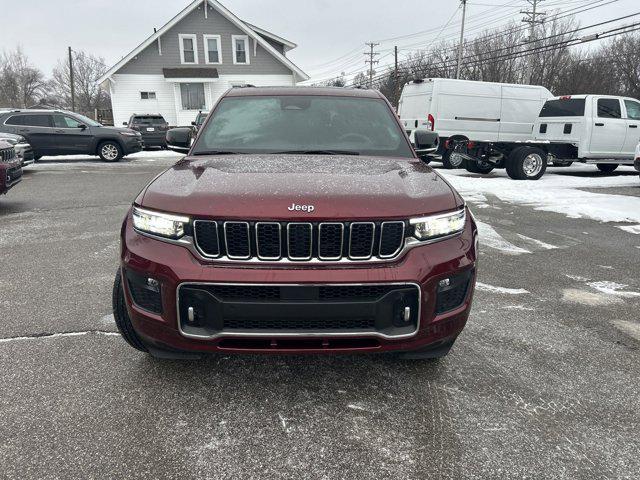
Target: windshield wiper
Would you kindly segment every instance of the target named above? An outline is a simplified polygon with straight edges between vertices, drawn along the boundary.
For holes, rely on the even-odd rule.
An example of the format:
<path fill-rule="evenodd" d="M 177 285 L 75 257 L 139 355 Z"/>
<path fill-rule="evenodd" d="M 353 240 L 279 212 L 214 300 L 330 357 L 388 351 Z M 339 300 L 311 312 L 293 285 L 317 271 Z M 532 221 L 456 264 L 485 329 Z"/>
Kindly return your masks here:
<path fill-rule="evenodd" d="M 289 154 L 312 155 L 350 155 L 357 156 L 361 154 L 357 151 L 345 150 L 332 150 L 328 149 L 326 150 L 293 150 L 287 151 L 275 152 L 275 154 Z"/>
<path fill-rule="evenodd" d="M 240 154 L 240 152 L 228 151 L 221 151 L 211 150 L 209 151 L 201 151 L 195 152 L 191 155 L 195 156 L 214 155 L 233 155 Z"/>

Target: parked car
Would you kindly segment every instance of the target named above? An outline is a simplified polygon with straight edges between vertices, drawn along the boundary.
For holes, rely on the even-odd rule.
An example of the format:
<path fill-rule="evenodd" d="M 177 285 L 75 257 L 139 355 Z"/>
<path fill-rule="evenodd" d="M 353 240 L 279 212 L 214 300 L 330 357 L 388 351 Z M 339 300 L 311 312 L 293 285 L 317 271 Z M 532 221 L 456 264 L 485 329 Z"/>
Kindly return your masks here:
<path fill-rule="evenodd" d="M 32 164 L 34 161 L 34 155 L 32 147 L 27 142 L 25 138 L 21 136 L 8 133 L 4 133 L 0 132 L 0 140 L 3 140 L 10 144 L 14 147 L 16 154 L 18 158 L 21 162 L 22 167 Z"/>
<path fill-rule="evenodd" d="M 553 96 L 551 92 L 542 86 L 510 84 L 437 78 L 431 78 L 422 80 L 416 80 L 404 86 L 399 102 L 398 112 L 407 132 L 411 136 L 416 129 L 423 128 L 438 132 L 440 139 L 439 153 L 446 168 L 458 168 L 462 166 L 468 141 L 489 141 L 494 142 L 530 140 L 533 125 L 545 101 Z"/>
<path fill-rule="evenodd" d="M 549 160 L 555 164 L 569 164 L 575 161 L 596 165 L 599 170 L 605 173 L 613 172 L 620 164 L 633 165 L 636 146 L 640 140 L 640 101 L 632 98 L 601 95 L 575 95 L 551 98 L 547 101 L 534 125 L 533 139 L 522 142 L 470 142 L 465 155 L 467 170 L 478 173 L 486 173 L 495 168 L 506 168 L 510 178 L 525 180 L 537 180 L 544 175 Z"/>
<path fill-rule="evenodd" d="M 203 111 L 199 111 L 196 117 L 195 121 L 192 122 L 193 129 L 194 133 L 194 137 L 196 136 L 207 117 L 209 113 L 210 112 Z"/>
<path fill-rule="evenodd" d="M 23 136 L 32 147 L 35 161 L 47 154 L 51 156 L 77 154 L 90 155 L 98 155 L 104 162 L 118 162 L 122 157 L 142 150 L 143 144 L 140 132 L 125 128 L 106 127 L 87 117 L 72 112 L 48 110 L 11 110 L 0 112 L 0 132 L 17 134 Z"/>
<path fill-rule="evenodd" d="M 379 91 L 340 88 L 281 87 L 233 89 L 224 94 L 192 147 L 191 127 L 169 130 L 169 144 L 189 154 L 146 186 L 133 203 L 121 230 L 121 266 L 114 281 L 113 308 L 118 330 L 133 348 L 159 356 L 180 358 L 214 352 L 307 353 L 405 352 L 406 358 L 436 358 L 446 355 L 468 319 L 476 277 L 477 227 L 460 194 L 416 156 L 390 104 Z M 437 134 L 420 130 L 415 135 L 416 147 L 423 151 L 433 147 Z"/>
<path fill-rule="evenodd" d="M 135 114 L 130 117 L 129 122 L 124 122 L 123 125 L 140 133 L 144 142 L 144 147 L 155 147 L 166 148 L 166 133 L 169 128 L 169 125 L 161 114 L 152 114 L 141 115 Z"/>
<path fill-rule="evenodd" d="M 17 157 L 14 146 L 4 140 L 0 140 L 0 195 L 5 194 L 22 180 L 22 161 Z"/>

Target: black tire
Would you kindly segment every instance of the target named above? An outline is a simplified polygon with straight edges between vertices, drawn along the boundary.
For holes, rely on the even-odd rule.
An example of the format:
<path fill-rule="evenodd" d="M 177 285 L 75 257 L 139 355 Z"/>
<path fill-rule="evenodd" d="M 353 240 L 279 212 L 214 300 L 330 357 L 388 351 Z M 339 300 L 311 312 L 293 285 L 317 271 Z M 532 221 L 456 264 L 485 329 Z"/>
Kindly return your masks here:
<path fill-rule="evenodd" d="M 446 356 L 454 345 L 456 338 L 446 343 L 438 346 L 434 348 L 430 346 L 420 350 L 405 352 L 399 354 L 399 358 L 405 360 L 429 360 L 436 361 Z"/>
<path fill-rule="evenodd" d="M 546 171 L 547 165 L 547 154 L 541 149 L 533 147 L 521 147 L 512 151 L 507 160 L 506 168 L 509 177 L 515 180 L 537 180 L 543 176 Z"/>
<path fill-rule="evenodd" d="M 121 146 L 115 141 L 103 141 L 98 147 L 98 154 L 103 161 L 108 162 L 118 162 L 123 156 L 123 152 Z"/>
<path fill-rule="evenodd" d="M 617 164 L 596 164 L 597 168 L 603 173 L 611 173 L 617 169 L 619 165 Z"/>
<path fill-rule="evenodd" d="M 448 149 L 443 152 L 442 158 L 442 163 L 445 169 L 457 169 L 462 168 L 464 163 L 464 159 L 456 152 L 452 149 Z"/>
<path fill-rule="evenodd" d="M 494 170 L 494 166 L 485 162 L 480 162 L 465 160 L 464 165 L 466 170 L 471 173 L 482 174 L 487 174 Z"/>
<path fill-rule="evenodd" d="M 135 331 L 132 324 L 126 308 L 122 283 L 121 271 L 118 269 L 115 278 L 112 295 L 112 305 L 115 322 L 120 334 L 129 345 L 135 349 L 146 353 L 149 351 Z"/>

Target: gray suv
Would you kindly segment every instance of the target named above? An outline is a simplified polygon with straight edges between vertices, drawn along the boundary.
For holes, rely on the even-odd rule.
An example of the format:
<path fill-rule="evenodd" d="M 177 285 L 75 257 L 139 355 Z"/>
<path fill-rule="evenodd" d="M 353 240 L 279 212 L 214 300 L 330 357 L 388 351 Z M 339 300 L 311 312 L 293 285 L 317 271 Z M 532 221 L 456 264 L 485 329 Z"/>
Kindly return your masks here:
<path fill-rule="evenodd" d="M 126 128 L 106 127 L 87 117 L 71 112 L 55 110 L 8 110 L 0 112 L 0 132 L 16 134 L 24 137 L 33 149 L 35 161 L 44 156 L 71 155 L 75 154 L 90 155 L 98 155 L 104 162 L 118 162 L 123 156 L 141 151 L 143 147 L 143 141 L 139 132 Z"/>

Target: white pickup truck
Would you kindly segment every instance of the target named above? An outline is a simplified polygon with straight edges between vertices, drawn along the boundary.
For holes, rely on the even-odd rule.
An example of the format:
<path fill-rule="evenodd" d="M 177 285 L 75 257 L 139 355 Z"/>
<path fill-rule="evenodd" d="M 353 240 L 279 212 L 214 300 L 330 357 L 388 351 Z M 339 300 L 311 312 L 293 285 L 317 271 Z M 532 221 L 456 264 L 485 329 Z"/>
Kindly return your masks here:
<path fill-rule="evenodd" d="M 544 105 L 534 125 L 531 140 L 511 142 L 469 141 L 464 152 L 460 152 L 464 157 L 467 170 L 476 173 L 487 173 L 496 168 L 506 168 L 510 178 L 522 180 L 537 180 L 544 175 L 549 160 L 555 165 L 569 165 L 575 161 L 594 164 L 603 172 L 610 173 L 621 164 L 634 165 L 635 149 L 640 139 L 640 101 L 631 98 L 601 95 L 574 95 L 550 98 Z"/>

